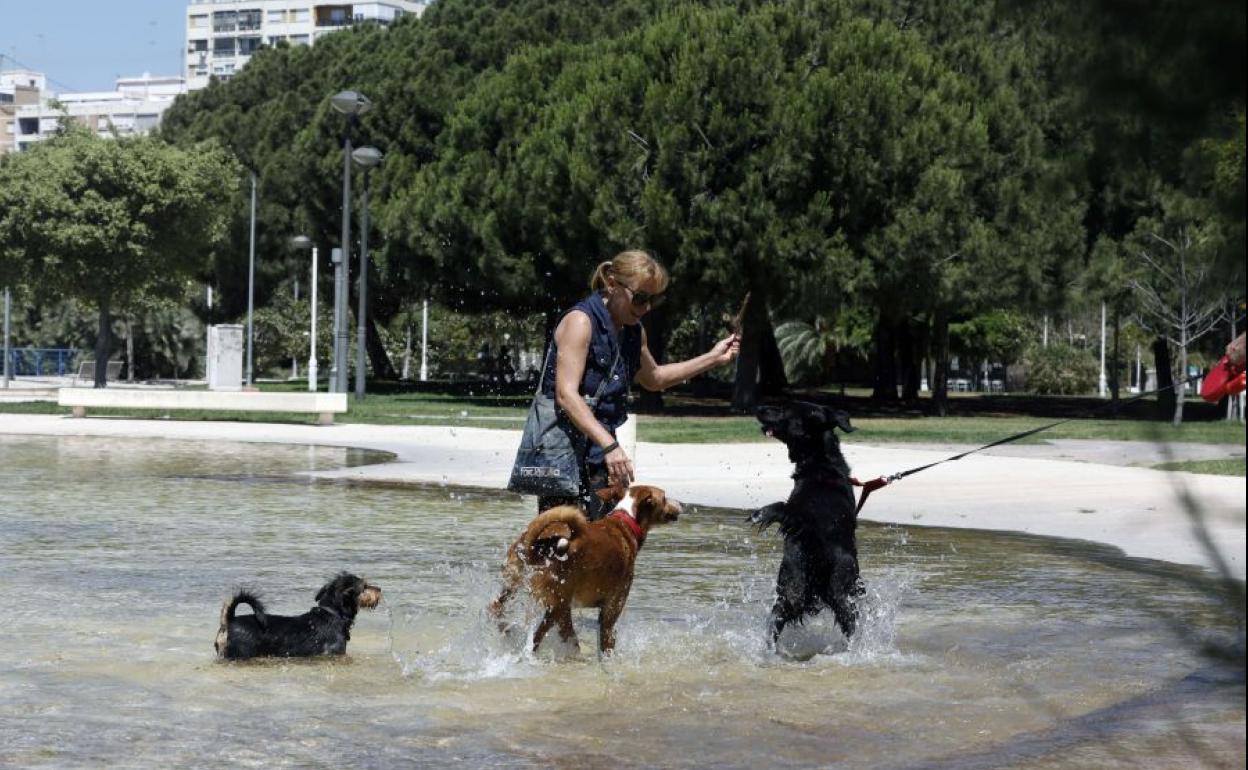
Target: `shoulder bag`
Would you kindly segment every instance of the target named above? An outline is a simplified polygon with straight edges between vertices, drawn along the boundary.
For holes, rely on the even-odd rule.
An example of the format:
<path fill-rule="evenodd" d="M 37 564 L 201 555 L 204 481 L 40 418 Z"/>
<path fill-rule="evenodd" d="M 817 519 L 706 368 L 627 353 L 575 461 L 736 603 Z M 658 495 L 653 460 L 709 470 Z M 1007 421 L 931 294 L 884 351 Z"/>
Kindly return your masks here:
<path fill-rule="evenodd" d="M 527 417 L 520 445 L 514 463 L 508 487 L 509 491 L 542 496 L 578 496 L 581 492 L 582 466 L 588 447 L 588 439 L 558 408 L 554 398 L 543 394 L 544 378 L 554 344 L 548 350 L 534 398 Z M 593 397 L 584 397 L 591 409 L 596 405 L 619 361 L 620 351 L 618 345 L 615 358 L 607 375 L 603 379 Z"/>

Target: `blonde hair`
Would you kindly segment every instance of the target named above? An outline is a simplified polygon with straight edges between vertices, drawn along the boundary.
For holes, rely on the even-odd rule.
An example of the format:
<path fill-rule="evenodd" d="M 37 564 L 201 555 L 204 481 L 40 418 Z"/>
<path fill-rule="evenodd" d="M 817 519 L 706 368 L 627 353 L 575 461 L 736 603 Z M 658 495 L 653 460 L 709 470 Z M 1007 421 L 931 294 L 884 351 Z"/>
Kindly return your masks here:
<path fill-rule="evenodd" d="M 641 250 L 627 250 L 617 254 L 610 260 L 601 262 L 594 271 L 590 281 L 591 290 L 600 291 L 607 287 L 607 278 L 611 277 L 620 280 L 636 279 L 636 286 L 654 285 L 653 294 L 659 294 L 665 291 L 669 283 L 668 271 L 650 254 Z"/>

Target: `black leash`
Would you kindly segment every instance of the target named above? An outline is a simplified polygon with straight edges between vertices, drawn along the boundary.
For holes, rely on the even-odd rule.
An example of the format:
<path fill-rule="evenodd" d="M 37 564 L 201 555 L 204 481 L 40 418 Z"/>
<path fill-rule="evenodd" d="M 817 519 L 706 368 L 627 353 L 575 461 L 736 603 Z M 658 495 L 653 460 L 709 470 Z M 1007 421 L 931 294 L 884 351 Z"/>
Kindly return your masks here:
<path fill-rule="evenodd" d="M 1129 399 L 1115 403 L 1110 402 L 1099 407 L 1083 417 L 1070 417 L 1018 433 L 950 457 L 893 474 L 878 477 L 866 482 L 861 482 L 854 478 L 850 478 L 851 484 L 864 488 L 857 506 L 856 514 L 861 511 L 869 495 L 876 490 L 924 470 L 946 463 L 958 460 L 987 449 L 1012 442 L 1078 419 L 1088 419 L 1107 408 L 1119 409 L 1143 399 L 1183 385 L 1206 375 L 1200 374 L 1151 391 L 1139 394 Z"/>

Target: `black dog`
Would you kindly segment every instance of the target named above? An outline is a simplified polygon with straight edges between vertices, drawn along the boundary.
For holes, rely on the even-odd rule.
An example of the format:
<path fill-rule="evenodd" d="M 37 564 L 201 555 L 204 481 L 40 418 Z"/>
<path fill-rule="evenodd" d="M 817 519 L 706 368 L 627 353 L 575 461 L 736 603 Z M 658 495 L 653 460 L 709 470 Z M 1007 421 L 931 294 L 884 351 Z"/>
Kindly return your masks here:
<path fill-rule="evenodd" d="M 266 614 L 260 601 L 251 592 L 239 591 L 222 606 L 219 630 L 214 645 L 219 658 L 234 660 L 265 656 L 294 657 L 343 654 L 350 637 L 350 631 L 358 609 L 375 607 L 381 599 L 381 590 L 354 575 L 342 572 L 320 589 L 315 598 L 318 605 L 305 614 L 291 617 Z M 253 614 L 235 617 L 235 610 L 241 603 L 252 607 Z"/>
<path fill-rule="evenodd" d="M 757 511 L 748 519 L 762 530 L 776 523 L 786 542 L 777 580 L 777 598 L 770 615 L 771 643 L 774 648 L 785 626 L 830 606 L 845 637 L 853 636 L 857 623 L 855 599 L 863 593 L 856 550 L 856 509 L 847 464 L 842 455 L 834 430 L 853 431 L 846 413 L 815 404 L 797 401 L 781 406 L 760 406 L 756 412 L 764 433 L 787 444 L 790 460 L 795 463 L 795 485 L 787 502 L 776 502 Z"/>

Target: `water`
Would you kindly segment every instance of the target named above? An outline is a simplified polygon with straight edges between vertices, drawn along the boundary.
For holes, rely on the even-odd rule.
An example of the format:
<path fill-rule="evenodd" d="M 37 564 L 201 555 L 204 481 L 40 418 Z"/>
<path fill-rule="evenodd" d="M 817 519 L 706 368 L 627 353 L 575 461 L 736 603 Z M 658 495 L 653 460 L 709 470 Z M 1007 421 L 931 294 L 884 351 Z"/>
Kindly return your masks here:
<path fill-rule="evenodd" d="M 700 509 L 649 536 L 612 659 L 598 660 L 594 616 L 578 618 L 581 653 L 549 644 L 534 657 L 521 637 L 502 637 L 485 619 L 504 549 L 531 516 L 530 502 L 510 495 L 443 487 L 370 487 L 307 481 L 296 473 L 382 458 L 344 449 L 154 441 L 0 436 L 0 563 L 6 619 L 0 625 L 0 766 L 44 768 L 289 767 L 780 767 L 915 768 L 1244 766 L 1243 629 L 1188 569 L 1118 557 L 1106 548 L 1020 536 L 936 529 L 863 526 L 859 546 L 869 590 L 863 634 L 848 645 L 823 617 L 785 635 L 785 659 L 765 651 L 765 626 L 779 555 L 778 540 L 743 527 L 741 512 Z M 221 601 L 237 586 L 258 588 L 276 613 L 303 613 L 323 580 L 345 568 L 366 576 L 386 592 L 382 608 L 359 616 L 347 657 L 334 661 L 219 664 L 211 650 Z M 1238 644 L 1238 665 L 1222 666 L 1201 651 L 1202 645 Z"/>

